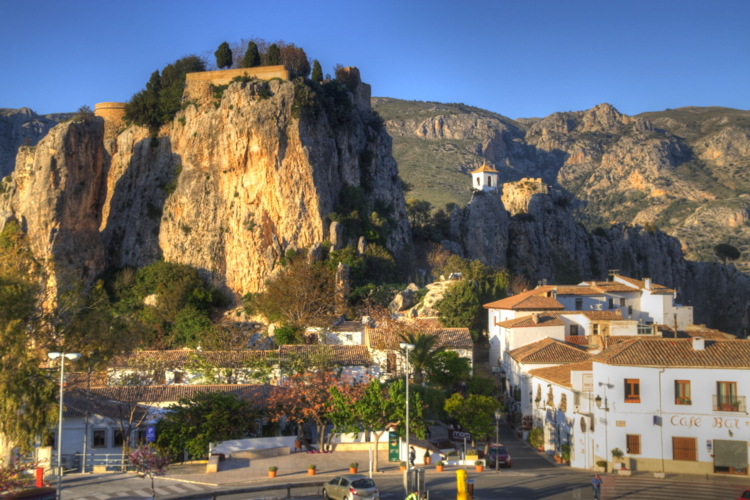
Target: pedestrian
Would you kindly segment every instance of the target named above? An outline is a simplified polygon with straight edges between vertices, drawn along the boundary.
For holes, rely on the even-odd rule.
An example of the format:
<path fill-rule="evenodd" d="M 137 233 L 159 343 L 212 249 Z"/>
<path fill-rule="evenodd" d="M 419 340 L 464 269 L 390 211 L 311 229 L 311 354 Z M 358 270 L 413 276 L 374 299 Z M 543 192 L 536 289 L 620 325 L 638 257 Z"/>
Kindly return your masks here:
<path fill-rule="evenodd" d="M 412 493 L 405 498 L 405 500 L 420 500 L 419 498 L 418 491 L 414 489 L 413 493 Z"/>
<path fill-rule="evenodd" d="M 600 500 L 600 490 L 602 482 L 602 481 L 599 475 L 597 474 L 591 482 L 593 490 L 594 499 L 596 500 Z"/>
<path fill-rule="evenodd" d="M 410 445 L 409 454 L 409 462 L 411 466 L 412 467 L 416 466 L 415 465 L 416 452 L 414 447 Z"/>

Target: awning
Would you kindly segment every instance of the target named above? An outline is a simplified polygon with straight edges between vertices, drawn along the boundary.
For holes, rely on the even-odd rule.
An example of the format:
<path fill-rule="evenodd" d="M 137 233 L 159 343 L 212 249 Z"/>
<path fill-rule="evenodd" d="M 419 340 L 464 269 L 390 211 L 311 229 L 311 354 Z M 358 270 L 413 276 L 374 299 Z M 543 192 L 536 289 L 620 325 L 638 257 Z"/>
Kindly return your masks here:
<path fill-rule="evenodd" d="M 720 467 L 747 468 L 748 464 L 748 445 L 747 441 L 724 440 L 714 440 L 714 465 Z"/>

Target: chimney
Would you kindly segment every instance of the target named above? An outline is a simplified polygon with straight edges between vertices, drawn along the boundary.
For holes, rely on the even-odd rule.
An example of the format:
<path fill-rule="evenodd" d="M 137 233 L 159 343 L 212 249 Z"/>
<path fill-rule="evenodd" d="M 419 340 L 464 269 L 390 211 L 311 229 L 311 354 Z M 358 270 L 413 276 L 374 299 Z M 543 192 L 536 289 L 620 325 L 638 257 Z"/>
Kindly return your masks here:
<path fill-rule="evenodd" d="M 651 290 L 651 278 L 644 278 L 643 280 L 645 289 L 650 290 Z"/>
<path fill-rule="evenodd" d="M 700 351 L 705 349 L 705 339 L 702 337 L 693 337 L 692 342 L 693 350 L 696 351 Z"/>
<path fill-rule="evenodd" d="M 532 321 L 534 324 L 538 324 L 539 322 L 539 313 L 532 313 Z"/>

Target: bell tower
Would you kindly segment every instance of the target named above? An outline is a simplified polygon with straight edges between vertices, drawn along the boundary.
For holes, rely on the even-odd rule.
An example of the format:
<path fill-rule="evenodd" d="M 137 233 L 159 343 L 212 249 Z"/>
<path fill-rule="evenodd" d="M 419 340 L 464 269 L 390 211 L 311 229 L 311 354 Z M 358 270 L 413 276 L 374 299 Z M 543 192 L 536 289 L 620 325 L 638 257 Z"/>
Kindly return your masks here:
<path fill-rule="evenodd" d="M 497 190 L 498 184 L 498 174 L 500 173 L 485 163 L 481 167 L 471 172 L 472 178 L 472 188 L 479 191 L 492 191 Z"/>

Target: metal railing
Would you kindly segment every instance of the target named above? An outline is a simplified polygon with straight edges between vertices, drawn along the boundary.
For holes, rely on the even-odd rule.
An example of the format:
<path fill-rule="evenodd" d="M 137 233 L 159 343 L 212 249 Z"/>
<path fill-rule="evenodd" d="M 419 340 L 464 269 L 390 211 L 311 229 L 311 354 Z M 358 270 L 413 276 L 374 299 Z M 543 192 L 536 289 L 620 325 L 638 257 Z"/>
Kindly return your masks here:
<path fill-rule="evenodd" d="M 308 488 L 322 488 L 326 482 L 324 481 L 314 481 L 316 482 L 291 483 L 265 486 L 247 487 L 205 492 L 186 495 L 176 495 L 161 497 L 161 500 L 204 500 L 208 499 L 215 500 L 221 496 L 271 491 L 286 490 L 287 494 L 287 498 L 292 498 L 291 493 L 291 489 Z"/>
<path fill-rule="evenodd" d="M 740 412 L 746 413 L 747 411 L 745 396 L 713 395 L 713 411 Z"/>
<path fill-rule="evenodd" d="M 103 466 L 109 471 L 124 471 L 133 469 L 126 454 L 124 458 L 121 453 L 107 454 L 95 454 L 86 454 L 85 472 L 92 472 L 94 466 Z M 84 459 L 84 455 L 80 452 L 75 454 L 63 454 L 62 464 L 65 471 L 72 471 L 76 470 L 81 471 Z M 52 462 L 56 467 L 57 461 L 57 456 L 55 452 L 52 457 Z"/>

